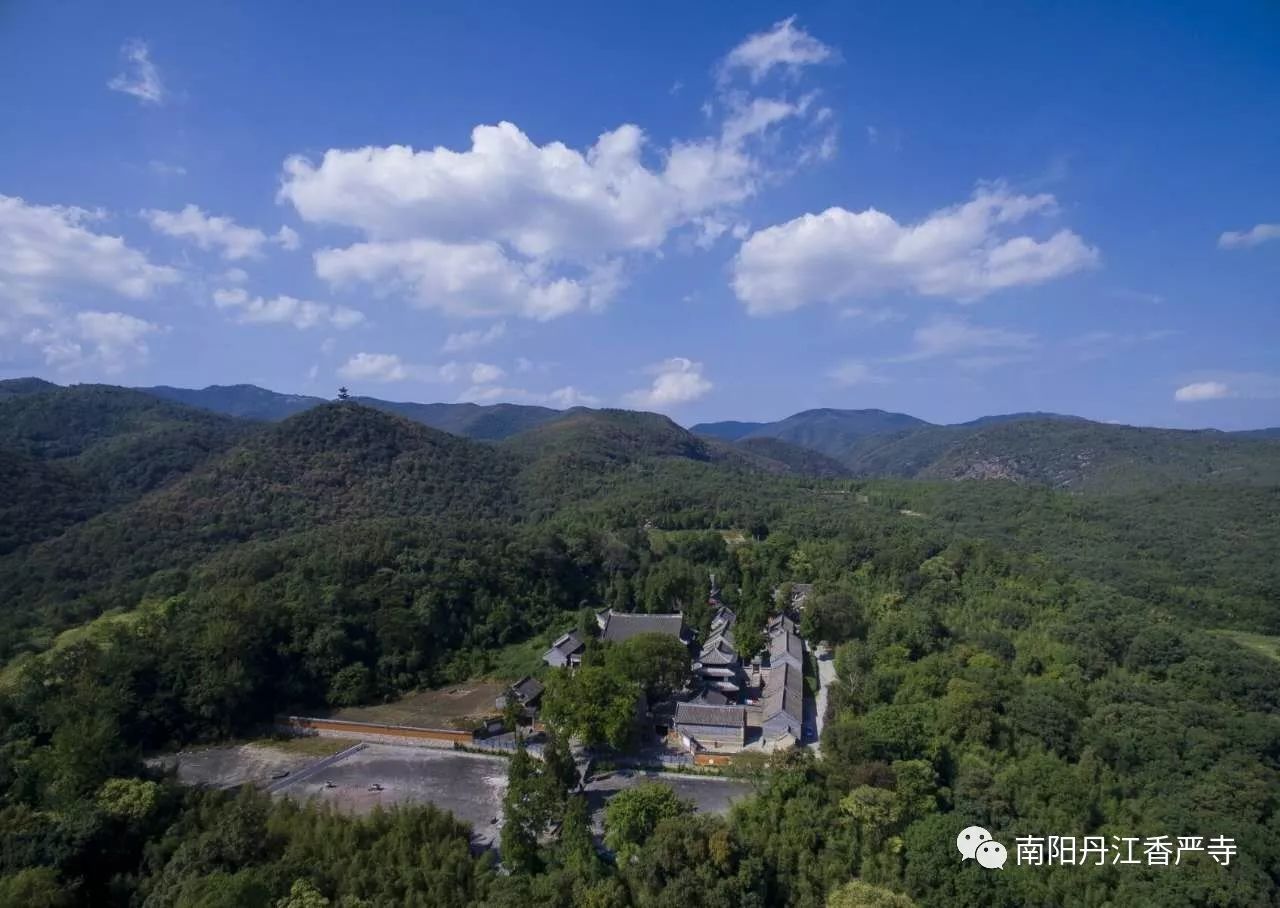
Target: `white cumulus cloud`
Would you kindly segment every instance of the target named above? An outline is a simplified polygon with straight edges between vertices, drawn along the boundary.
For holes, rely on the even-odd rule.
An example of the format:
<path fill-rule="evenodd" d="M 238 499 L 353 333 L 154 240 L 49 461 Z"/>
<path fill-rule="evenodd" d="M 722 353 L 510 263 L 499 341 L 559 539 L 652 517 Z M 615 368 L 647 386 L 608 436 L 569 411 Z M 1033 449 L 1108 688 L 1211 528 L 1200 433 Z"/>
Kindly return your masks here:
<path fill-rule="evenodd" d="M 20 198 L 0 195 L 0 339 L 11 338 L 38 349 L 48 365 L 63 371 L 104 372 L 112 375 L 147 358 L 146 336 L 162 330 L 159 326 L 130 314 L 95 309 L 68 314 L 63 300 L 69 294 L 111 295 L 137 300 L 150 298 L 160 289 L 181 280 L 177 270 L 151 263 L 143 253 L 128 246 L 121 237 L 96 232 L 93 228 L 105 215 L 76 207 L 29 204 Z"/>
<path fill-rule="evenodd" d="M 838 364 L 828 371 L 828 375 L 837 385 L 849 387 L 866 384 L 879 384 L 887 382 L 886 378 L 876 373 L 871 366 L 864 362 L 847 360 Z"/>
<path fill-rule="evenodd" d="M 494 364 L 480 362 L 472 365 L 470 377 L 471 382 L 476 385 L 489 384 L 501 380 L 505 375 L 505 370 Z"/>
<path fill-rule="evenodd" d="M 128 246 L 121 237 L 94 232 L 89 226 L 102 215 L 78 207 L 29 204 L 20 198 L 0 195 L 0 300 L 22 296 L 32 298 L 74 287 L 104 290 L 132 299 L 148 298 L 160 287 L 177 282 L 181 277 L 174 268 L 151 264 L 143 253 Z"/>
<path fill-rule="evenodd" d="M 89 310 L 67 318 L 58 318 L 46 326 L 32 329 L 23 339 L 26 343 L 39 349 L 49 366 L 65 371 L 97 368 L 108 374 L 116 374 L 145 360 L 149 352 L 145 337 L 163 329 L 155 324 L 125 313 Z"/>
<path fill-rule="evenodd" d="M 471 330 L 462 332 L 450 333 L 442 347 L 442 352 L 449 353 L 462 352 L 479 347 L 491 344 L 503 337 L 506 331 L 506 322 L 498 322 L 484 330 Z"/>
<path fill-rule="evenodd" d="M 707 107 L 712 121 L 704 135 L 655 144 L 635 123 L 622 123 L 582 147 L 532 137 L 511 121 L 474 126 L 468 147 L 415 148 L 404 144 L 329 149 L 317 158 L 294 154 L 284 161 L 278 200 L 291 206 L 304 222 L 348 227 L 363 234 L 353 245 L 319 250 L 314 257 L 317 275 L 336 285 L 360 284 L 456 316 L 490 317 L 507 314 L 544 321 L 606 305 L 621 288 L 635 259 L 657 253 L 677 233 L 685 251 L 714 244 L 720 236 L 746 233 L 738 209 L 761 189 L 819 152 L 803 152 L 779 140 L 784 122 L 800 120 L 816 125 L 830 120 L 830 110 L 813 104 L 816 92 L 789 98 L 785 89 L 761 98 L 733 78 L 744 71 L 753 81 L 780 67 L 788 71 L 832 56 L 830 50 L 787 20 L 734 48 L 718 68 L 727 80 Z M 833 136 L 807 137 L 821 148 L 833 149 Z"/>
<path fill-rule="evenodd" d="M 1280 239 L 1280 223 L 1260 223 L 1245 231 L 1226 231 L 1221 234 L 1218 241 L 1219 248 L 1227 249 L 1252 247 L 1268 241 Z"/>
<path fill-rule="evenodd" d="M 1188 384 L 1177 389 L 1174 394 L 1174 399 L 1179 402 L 1195 402 L 1225 398 L 1231 394 L 1231 390 L 1226 383 L 1215 381 L 1205 381 Z"/>
<path fill-rule="evenodd" d="M 143 210 L 140 214 L 156 232 L 175 238 L 191 240 L 202 250 L 218 249 L 225 260 L 234 261 L 258 256 L 269 241 L 275 242 L 287 250 L 297 249 L 299 242 L 298 234 L 286 225 L 271 239 L 261 230 L 236 224 L 230 217 L 209 215 L 193 203 L 178 211 L 168 211 L 153 209 Z"/>
<path fill-rule="evenodd" d="M 835 207 L 755 232 L 743 243 L 733 265 L 732 288 L 751 314 L 760 315 L 792 310 L 809 303 L 850 301 L 903 291 L 972 301 L 1001 289 L 1042 283 L 1097 264 L 1100 254 L 1073 232 L 1063 228 L 1042 241 L 1027 235 L 1010 235 L 1010 227 L 1032 216 L 1052 213 L 1057 206 L 1052 195 L 1019 195 L 998 184 L 980 187 L 969 202 L 937 211 L 915 224 L 901 224 L 890 216 L 873 208 L 858 212 Z"/>
<path fill-rule="evenodd" d="M 304 329 L 321 326 L 343 329 L 352 327 L 364 321 L 364 315 L 357 310 L 280 295 L 270 299 L 251 295 L 241 287 L 214 290 L 213 298 L 217 308 L 232 310 L 238 313 L 238 321 L 245 324 L 292 324 L 295 328 Z"/>
<path fill-rule="evenodd" d="M 394 354 L 359 352 L 352 356 L 337 370 L 341 376 L 348 379 L 387 383 L 406 380 L 414 374 L 415 368 L 403 362 L 399 356 Z"/>
<path fill-rule="evenodd" d="M 1213 371 L 1187 375 L 1183 380 L 1190 382 L 1177 388 L 1173 397 L 1180 402 L 1192 402 L 1227 398 L 1245 400 L 1280 400 L 1280 374 L 1252 371 Z"/>
<path fill-rule="evenodd" d="M 148 45 L 141 40 L 133 39 L 125 43 L 120 50 L 125 63 L 125 70 L 111 79 L 107 84 L 111 90 L 128 94 L 147 104 L 159 105 L 166 99 L 167 93 L 158 69 L 151 60 Z"/>
<path fill-rule="evenodd" d="M 751 35 L 731 50 L 721 63 L 717 72 L 723 82 L 738 72 L 745 72 L 752 83 L 758 83 L 776 68 L 793 73 L 802 67 L 822 63 L 835 58 L 835 51 L 797 26 L 794 15 L 775 24 L 766 31 Z"/>
<path fill-rule="evenodd" d="M 626 401 L 636 407 L 660 409 L 696 400 L 712 390 L 713 384 L 703 375 L 703 364 L 683 357 L 674 357 L 648 367 L 646 371 L 654 376 L 650 387 L 636 390 L 626 394 Z"/>
<path fill-rule="evenodd" d="M 548 402 L 557 407 L 565 409 L 581 406 L 586 407 L 594 407 L 599 405 L 600 399 L 596 396 L 583 392 L 573 386 L 566 386 L 549 392 L 547 396 Z"/>
<path fill-rule="evenodd" d="M 280 227 L 273 239 L 283 248 L 288 251 L 296 251 L 300 246 L 300 238 L 298 233 L 286 225 Z"/>
<path fill-rule="evenodd" d="M 286 160 L 280 197 L 294 206 L 303 220 L 357 227 L 376 241 L 430 237 L 442 242 L 498 241 L 522 257 L 588 263 L 618 251 L 655 249 L 679 222 L 718 205 L 739 201 L 752 191 L 746 180 L 751 162 L 710 142 L 678 144 L 670 149 L 662 166 L 651 168 L 643 162 L 644 132 L 637 126 L 625 125 L 604 134 L 584 152 L 555 141 L 539 146 L 511 122 L 474 128 L 471 148 L 460 152 L 444 148 L 417 150 L 403 145 L 327 151 L 318 164 L 298 155 Z"/>
<path fill-rule="evenodd" d="M 571 385 L 548 392 L 532 391 L 524 388 L 503 386 L 496 384 L 478 384 L 467 388 L 456 399 L 460 402 L 489 403 L 502 402 L 516 402 L 530 404 L 548 405 L 560 408 L 568 408 L 578 406 L 590 407 L 599 405 L 600 399 L 593 395 L 583 392 Z"/>
<path fill-rule="evenodd" d="M 575 278 L 551 275 L 536 263 L 511 259 L 497 243 L 447 243 L 426 239 L 387 242 L 358 243 L 343 249 L 324 249 L 315 253 L 316 274 L 338 288 L 371 283 L 380 294 L 404 293 L 419 307 L 438 309 L 449 314 L 465 316 L 495 316 L 509 313 L 544 321 L 581 309 L 600 309 L 618 289 L 619 269 L 608 266 L 586 272 Z"/>
<path fill-rule="evenodd" d="M 1036 340 L 1034 334 L 1000 328 L 976 326 L 964 320 L 948 317 L 934 319 L 912 332 L 913 348 L 908 353 L 892 358 L 893 362 L 909 362 L 981 351 L 1002 350 L 1026 351 L 1034 348 Z"/>

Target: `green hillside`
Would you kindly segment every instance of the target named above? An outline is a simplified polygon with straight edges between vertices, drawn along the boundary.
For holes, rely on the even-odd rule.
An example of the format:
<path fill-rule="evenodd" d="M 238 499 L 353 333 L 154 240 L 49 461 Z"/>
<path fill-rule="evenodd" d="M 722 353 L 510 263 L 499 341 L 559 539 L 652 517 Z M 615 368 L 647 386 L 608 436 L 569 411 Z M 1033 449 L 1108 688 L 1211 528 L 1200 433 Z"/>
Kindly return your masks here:
<path fill-rule="evenodd" d="M 467 437 L 485 440 L 498 440 L 560 417 L 563 412 L 543 407 L 502 403 L 493 405 L 399 402 L 359 396 L 353 399 L 368 406 L 399 415 L 427 426 Z M 202 389 L 189 389 L 160 386 L 138 389 L 145 393 L 191 406 L 242 418 L 266 421 L 278 421 L 326 403 L 324 398 L 305 395 L 282 394 L 252 385 L 243 384 L 227 386 L 212 385 Z"/>
<path fill-rule="evenodd" d="M 256 433 L 188 475 L 142 498 L 102 514 L 24 552 L 20 562 L 0 563 L 0 594 L 25 606 L 3 616 L 24 626 L 33 622 L 57 629 L 106 610 L 126 606 L 149 587 L 145 580 L 158 572 L 171 578 L 208 555 L 238 544 L 349 521 L 394 517 L 492 519 L 510 516 L 517 505 L 509 491 L 516 465 L 499 451 L 354 403 L 323 405 Z M 161 580 L 155 589 L 166 590 L 173 580 Z M 12 645 L 13 629 L 3 638 Z"/>
<path fill-rule="evenodd" d="M 60 386 L 38 378 L 28 377 L 22 378 L 0 380 L 0 400 L 11 397 L 16 397 L 53 390 Z"/>
<path fill-rule="evenodd" d="M 43 382 L 23 394 L 0 397 L 0 457 L 11 492 L 2 506 L 6 519 L 0 534 L 0 553 L 15 545 L 47 538 L 92 515 L 133 500 L 189 472 L 251 434 L 254 427 L 229 418 L 160 401 L 145 394 L 109 386 L 81 385 L 63 389 Z"/>
<path fill-rule="evenodd" d="M 226 417 L 164 402 L 141 392 L 105 385 L 75 385 L 0 399 L 0 445 L 43 460 L 92 459 L 94 471 L 127 469 L 129 460 L 139 454 L 154 455 L 153 449 L 172 449 L 188 444 L 197 449 L 243 433 L 247 427 Z"/>
<path fill-rule="evenodd" d="M 440 403 L 425 404 L 405 402 L 394 402 L 362 397 L 359 401 L 373 407 L 397 414 L 431 427 L 473 439 L 492 441 L 501 440 L 563 417 L 564 412 L 543 407 L 511 404 L 478 405 L 471 403 L 446 404 Z"/>
<path fill-rule="evenodd" d="M 277 421 L 324 403 L 325 399 L 313 396 L 284 394 L 247 384 L 225 386 L 214 385 L 199 389 L 189 389 L 164 386 L 140 388 L 142 392 L 190 406 L 247 419 Z"/>
<path fill-rule="evenodd" d="M 1021 420 L 969 427 L 932 427 L 890 436 L 865 439 L 846 450 L 841 458 L 857 475 L 955 480 L 968 479 L 994 479 L 1075 491 L 1099 492 L 1126 491 L 1188 483 L 1280 484 L 1280 444 L 1268 439 L 1243 438 L 1220 432 L 1151 429 L 1054 419 L 1050 420 Z"/>
<path fill-rule="evenodd" d="M 1280 549 L 1280 487 L 1253 485 L 1186 485 L 1105 495 L 1082 496 L 1040 487 L 988 482 L 875 481 L 867 484 L 861 493 L 872 506 L 895 512 L 910 510 L 931 525 L 947 528 L 962 538 L 982 538 L 1006 548 L 1043 556 L 1057 564 L 1144 601 L 1156 603 L 1201 626 L 1229 625 L 1273 632 L 1280 630 L 1280 613 L 1275 596 L 1280 589 L 1280 563 L 1272 554 Z"/>
<path fill-rule="evenodd" d="M 5 493 L 0 499 L 0 556 L 24 545 L 56 535 L 69 526 L 87 519 L 105 507 L 104 496 L 100 485 L 61 464 L 44 461 L 10 449 L 0 448 L 0 475 L 3 479 Z"/>
<path fill-rule="evenodd" d="M 1011 836 L 1066 829 L 1088 836 L 1120 829 L 1230 830 L 1240 849 L 1231 863 L 1098 874 L 1088 885 L 1100 905 L 1265 904 L 1277 887 L 1280 671 L 1270 646 L 1280 631 L 1277 484 L 1264 485 L 1266 444 L 1213 433 L 1158 433 L 1062 423 L 1006 422 L 950 431 L 928 468 L 957 464 L 995 437 L 1026 452 L 1013 482 L 843 478 L 824 456 L 773 438 L 731 442 L 698 437 L 657 414 L 579 410 L 492 444 L 471 441 L 356 402 L 321 404 L 280 422 L 246 424 L 176 404 L 95 390 L 13 397 L 0 404 L 0 467 L 19 481 L 0 513 L 29 532 L 0 537 L 0 838 L 0 901 L 31 905 L 42 884 L 84 903 L 275 905 L 290 892 L 299 848 L 326 849 L 325 868 L 347 868 L 352 837 L 380 834 L 367 868 L 449 864 L 403 889 L 460 905 L 666 905 L 672 892 L 707 894 L 702 904 L 823 907 L 852 878 L 907 894 L 918 906 L 1067 904 L 1088 867 L 1039 867 L 1036 874 L 956 872 L 955 831 L 976 822 Z M 524 864 L 471 857 L 465 828 L 426 805 L 358 820 L 258 794 L 189 790 L 141 765 L 141 753 L 257 735 L 274 714 L 381 702 L 426 686 L 456 685 L 490 670 L 497 654 L 546 638 L 594 608 L 683 612 L 692 627 L 707 631 L 709 575 L 714 574 L 743 627 L 761 626 L 782 583 L 812 583 L 801 631 L 837 652 L 820 753 L 790 752 L 752 770 L 757 790 L 728 816 L 684 815 L 637 835 L 630 861 L 596 858 L 579 797 L 566 787 L 540 787 L 533 804 L 546 821 Z M 151 487 L 103 498 L 127 457 L 164 464 L 180 441 L 224 428 L 235 438 Z M 1077 458 L 1072 444 L 1088 444 L 1087 495 L 1050 487 Z M 12 404 L 47 398 L 49 414 Z M 1207 474 L 1190 468 L 1209 449 Z"/>
<path fill-rule="evenodd" d="M 741 440 L 736 444 L 740 449 L 783 465 L 786 472 L 793 472 L 799 475 L 813 476 L 821 478 L 835 478 L 851 476 L 853 472 L 839 461 L 814 450 L 771 437 L 750 437 Z"/>
<path fill-rule="evenodd" d="M 855 410 L 815 409 L 801 412 L 781 420 L 768 423 L 743 423 L 733 422 L 700 424 L 692 427 L 693 433 L 737 441 L 759 438 L 774 438 L 837 458 L 858 440 L 929 425 L 925 422 L 909 415 L 874 409 Z"/>

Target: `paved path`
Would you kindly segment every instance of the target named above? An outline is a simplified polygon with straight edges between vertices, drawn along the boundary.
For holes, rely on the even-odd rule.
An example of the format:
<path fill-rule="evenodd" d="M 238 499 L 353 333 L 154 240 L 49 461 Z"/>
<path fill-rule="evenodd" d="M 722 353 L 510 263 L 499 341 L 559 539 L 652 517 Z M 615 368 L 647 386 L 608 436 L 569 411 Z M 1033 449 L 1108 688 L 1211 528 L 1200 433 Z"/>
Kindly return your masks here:
<path fill-rule="evenodd" d="M 815 754 L 820 753 L 820 741 L 828 705 L 828 689 L 830 685 L 836 678 L 836 673 L 834 661 L 834 653 L 829 653 L 824 657 L 816 657 L 818 677 L 818 690 L 816 698 L 815 724 L 817 735 L 813 748 Z"/>
<path fill-rule="evenodd" d="M 369 745 L 361 742 L 315 762 L 298 772 L 280 779 L 267 786 L 267 792 L 275 793 L 293 785 L 306 781 L 321 771 L 337 764 L 349 757 L 365 749 Z"/>

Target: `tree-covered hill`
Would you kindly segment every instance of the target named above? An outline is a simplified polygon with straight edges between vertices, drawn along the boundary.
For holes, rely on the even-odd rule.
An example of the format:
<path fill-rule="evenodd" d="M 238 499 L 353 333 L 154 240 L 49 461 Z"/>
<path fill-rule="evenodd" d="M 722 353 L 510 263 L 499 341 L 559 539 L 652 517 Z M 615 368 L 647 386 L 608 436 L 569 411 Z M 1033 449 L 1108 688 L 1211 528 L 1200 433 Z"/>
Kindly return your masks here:
<path fill-rule="evenodd" d="M 746 421 L 727 420 L 721 421 L 696 424 L 690 427 L 690 431 L 704 437 L 721 439 L 727 441 L 735 441 L 748 437 L 751 433 L 768 425 L 767 423 Z"/>
<path fill-rule="evenodd" d="M 934 427 L 862 440 L 845 451 L 840 459 L 859 475 L 955 480 L 966 479 L 996 479 L 1084 492 L 1123 492 L 1188 483 L 1280 484 L 1280 445 L 1269 439 L 1246 438 L 1222 432 L 1169 430 L 1109 425 L 1085 421 L 1036 419 L 1001 422 L 970 427 Z"/>
<path fill-rule="evenodd" d="M 858 494 L 869 506 L 912 515 L 919 521 L 954 532 L 958 537 L 985 539 L 1007 549 L 1037 555 L 1142 601 L 1156 603 L 1181 619 L 1204 627 L 1237 627 L 1280 634 L 1280 563 L 1273 554 L 1280 550 L 1280 486 L 1195 484 L 1104 495 L 1082 496 L 1040 487 L 988 482 L 961 483 L 881 480 L 865 483 Z"/>
<path fill-rule="evenodd" d="M 467 437 L 485 440 L 498 440 L 560 417 L 563 411 L 537 406 L 510 404 L 479 405 L 472 403 L 424 403 L 391 401 L 358 395 L 357 401 L 372 407 L 400 415 L 427 426 Z M 137 389 L 151 395 L 216 412 L 254 420 L 278 421 L 326 403 L 325 399 L 307 395 L 285 394 L 246 384 L 226 386 L 212 385 L 199 390 L 161 386 Z M 34 378 L 19 381 L 39 381 Z"/>
<path fill-rule="evenodd" d="M 128 459 L 151 452 L 147 448 L 174 450 L 185 436 L 196 440 L 192 444 L 214 445 L 244 436 L 249 427 L 228 417 L 162 401 L 148 394 L 108 385 L 78 385 L 66 388 L 57 387 L 0 399 L 0 445 L 43 460 L 87 459 L 93 461 L 93 469 L 102 471 L 126 468 Z"/>
<path fill-rule="evenodd" d="M 166 386 L 145 387 L 137 390 L 151 395 L 191 406 L 238 417 L 266 421 L 278 421 L 324 403 L 324 398 L 306 395 L 283 394 L 249 384 L 226 385 L 211 385 L 199 390 Z"/>
<path fill-rule="evenodd" d="M 817 478 L 793 467 L 821 456 L 775 441 L 735 443 L 699 438 L 656 414 L 579 410 L 493 445 L 460 438 L 353 401 L 318 405 L 279 423 L 265 424 L 149 491 L 95 513 L 47 511 L 63 530 L 0 555 L 0 652 L 19 655 L 0 671 L 0 904 L 231 904 L 265 908 L 309 901 L 521 906 L 594 904 L 630 908 L 662 905 L 823 907 L 861 897 L 922 905 L 1269 905 L 1280 883 L 1280 665 L 1219 631 L 1276 632 L 1277 487 L 1218 480 L 1093 497 L 1019 483 Z M 187 791 L 139 764 L 143 751 L 251 734 L 276 712 L 369 702 L 485 674 L 500 647 L 542 639 L 602 605 L 625 610 L 679 610 L 705 632 L 707 575 L 714 573 L 743 627 L 761 625 L 782 583 L 814 584 L 803 619 L 805 637 L 835 644 L 837 672 L 819 758 L 782 755 L 756 773 L 759 793 L 724 817 L 682 815 L 635 832 L 623 861 L 597 857 L 577 801 L 563 790 L 538 795 L 550 818 L 521 863 L 468 858 L 464 831 L 426 807 L 359 821 L 254 796 Z M 1240 851 L 1228 868 L 1200 856 L 1183 868 L 1016 867 L 998 875 L 956 865 L 955 833 L 976 822 L 1002 835 L 1233 835 Z M 41 422 L 19 408 L 0 466 L 25 484 L 1 506 L 29 523 L 46 500 L 73 505 L 81 492 L 70 466 L 123 438 L 166 443 L 126 413 Z M 1181 464 L 1189 455 L 1175 443 L 1166 460 Z M 1176 474 L 1159 461 L 1157 486 Z"/>
<path fill-rule="evenodd" d="M 0 498 L 0 557 L 21 546 L 56 535 L 69 526 L 87 519 L 105 507 L 103 491 L 98 483 L 80 475 L 63 464 L 44 461 L 10 449 L 0 448 L 0 480 L 5 492 Z"/>
<path fill-rule="evenodd" d="M 712 446 L 663 416 L 651 413 L 609 409 L 591 410 L 583 408 L 570 411 L 565 417 L 514 436 L 501 443 L 500 449 L 510 453 L 524 463 L 521 484 L 530 500 L 551 503 L 578 496 L 596 488 L 602 479 L 612 473 L 651 458 L 676 458 L 710 462 L 715 456 Z"/>
<path fill-rule="evenodd" d="M 839 461 L 815 450 L 770 437 L 749 437 L 735 443 L 742 450 L 782 465 L 786 472 L 822 478 L 835 478 L 852 476 L 852 471 Z"/>
<path fill-rule="evenodd" d="M 1109 492 L 1201 482 L 1273 483 L 1280 474 L 1275 450 L 1249 446 L 1249 441 L 1275 441 L 1279 430 L 1265 429 L 1241 432 L 1185 431 L 1107 425 L 1068 415 L 1036 412 L 990 415 L 954 425 L 933 425 L 910 415 L 873 409 L 845 410 L 827 408 L 803 411 L 774 422 L 723 421 L 695 424 L 689 431 L 703 439 L 741 444 L 739 465 L 749 469 L 840 476 L 831 461 L 810 460 L 803 467 L 799 454 L 775 447 L 771 457 L 767 440 L 773 439 L 838 460 L 853 476 L 940 479 L 998 479 L 1083 492 Z M 397 402 L 362 396 L 358 401 L 445 431 L 485 441 L 503 441 L 568 418 L 572 434 L 585 410 L 560 411 L 544 407 L 510 404 L 493 405 Z M 146 392 L 219 412 L 256 419 L 277 420 L 323 403 L 320 398 L 281 394 L 245 384 L 201 389 L 147 388 Z M 36 378 L 9 381 L 10 393 L 31 393 L 47 384 Z M 726 448 L 708 444 L 709 453 L 734 459 Z M 540 433 L 529 444 L 540 445 Z"/>
<path fill-rule="evenodd" d="M 758 438 L 775 438 L 837 458 L 859 439 L 887 434 L 930 425 L 924 421 L 908 415 L 875 409 L 845 410 L 824 408 L 804 411 L 778 421 L 767 423 L 750 423 L 732 422 L 699 424 L 692 427 L 693 433 L 735 441 Z"/>
<path fill-rule="evenodd" d="M 1 505 L 6 519 L 0 535 L 0 554 L 19 544 L 45 539 L 90 516 L 133 500 L 187 473 L 255 432 L 255 426 L 226 417 L 162 401 L 145 394 L 110 386 L 83 385 L 67 388 L 41 383 L 24 393 L 0 398 L 0 455 L 8 494 Z"/>
<path fill-rule="evenodd" d="M 371 398 L 359 397 L 359 401 L 373 407 L 395 413 L 428 426 L 477 440 L 498 441 L 559 419 L 565 415 L 563 411 L 537 406 L 503 403 L 488 405 L 469 403 L 435 403 L 427 404 L 388 401 Z"/>
<path fill-rule="evenodd" d="M 20 378 L 0 380 L 0 400 L 7 398 L 42 392 L 57 389 L 57 385 L 48 381 L 33 377 Z"/>
<path fill-rule="evenodd" d="M 355 520 L 391 517 L 508 519 L 520 509 L 513 490 L 516 462 L 503 452 L 352 402 L 323 405 L 258 431 L 193 472 L 141 498 L 67 529 L 65 533 L 0 560 L 0 595 L 23 606 L 17 613 L 11 608 L 3 614 L 25 626 L 34 620 L 55 629 L 136 600 L 147 578 L 159 571 L 180 571 L 218 551 L 253 540 Z"/>

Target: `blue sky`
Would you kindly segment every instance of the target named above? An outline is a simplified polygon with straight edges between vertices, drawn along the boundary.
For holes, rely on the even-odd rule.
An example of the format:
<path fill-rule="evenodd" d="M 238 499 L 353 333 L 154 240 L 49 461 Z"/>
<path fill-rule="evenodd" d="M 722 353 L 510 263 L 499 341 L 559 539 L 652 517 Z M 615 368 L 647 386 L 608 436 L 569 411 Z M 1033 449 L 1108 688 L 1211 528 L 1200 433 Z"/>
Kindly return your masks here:
<path fill-rule="evenodd" d="M 468 4 L 449 11 L 416 4 L 221 4 L 13 2 L 0 10 L 0 375 L 141 385 L 251 382 L 278 390 L 330 395 L 338 385 L 389 399 L 629 406 L 660 410 L 681 421 L 777 418 L 808 407 L 884 407 L 943 422 L 1032 408 L 1138 424 L 1251 428 L 1280 422 L 1280 7 L 1266 2 L 1175 8 L 1167 4 L 639 4 Z"/>

